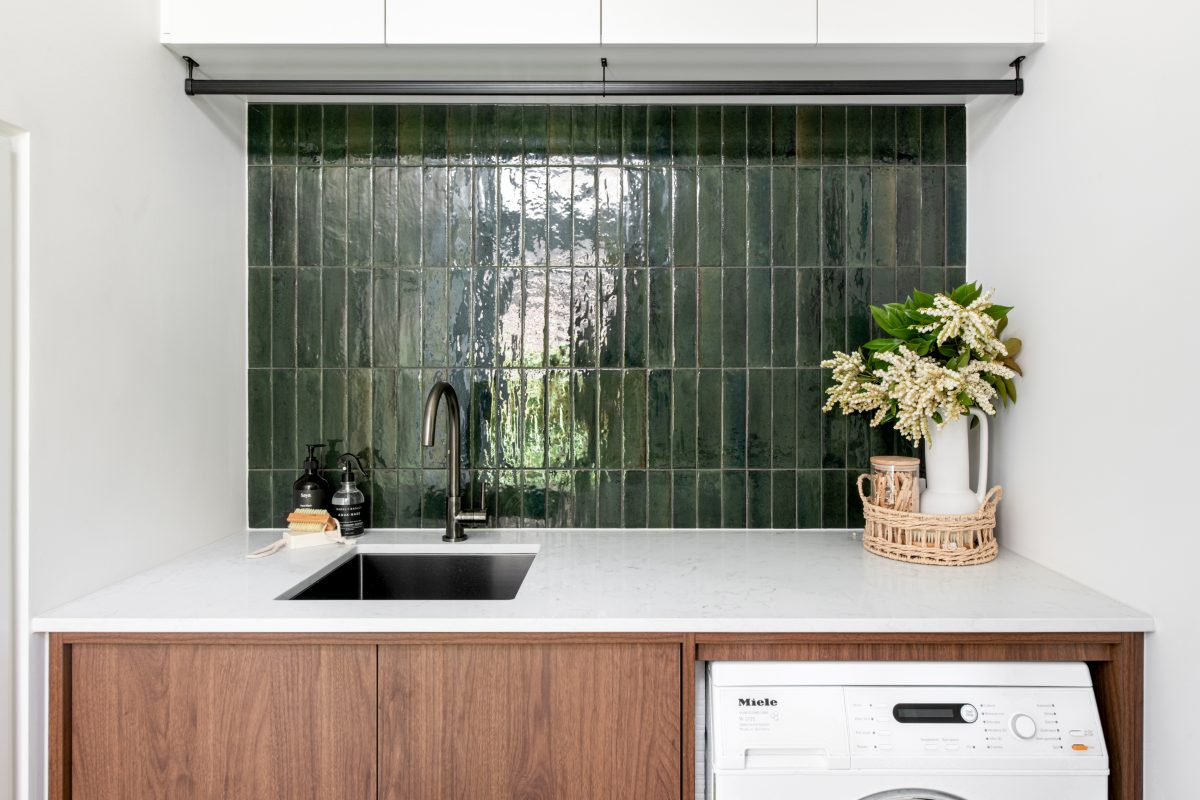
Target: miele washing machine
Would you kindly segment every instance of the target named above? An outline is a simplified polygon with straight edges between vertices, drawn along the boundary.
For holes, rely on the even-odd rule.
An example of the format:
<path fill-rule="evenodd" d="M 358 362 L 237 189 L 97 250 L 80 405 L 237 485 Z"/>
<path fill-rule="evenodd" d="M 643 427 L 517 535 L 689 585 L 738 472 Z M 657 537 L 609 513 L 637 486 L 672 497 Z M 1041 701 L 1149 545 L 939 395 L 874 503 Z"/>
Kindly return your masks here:
<path fill-rule="evenodd" d="M 1088 668 L 1075 663 L 778 662 L 712 662 L 707 669 L 707 795 L 715 800 L 1107 800 L 1108 759 Z"/>

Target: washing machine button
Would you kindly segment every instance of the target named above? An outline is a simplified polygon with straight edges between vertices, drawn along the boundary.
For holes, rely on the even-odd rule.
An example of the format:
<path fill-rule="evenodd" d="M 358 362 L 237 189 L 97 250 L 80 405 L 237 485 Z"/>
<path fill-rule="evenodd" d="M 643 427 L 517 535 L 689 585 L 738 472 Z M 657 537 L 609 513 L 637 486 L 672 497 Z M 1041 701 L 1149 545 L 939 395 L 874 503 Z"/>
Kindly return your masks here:
<path fill-rule="evenodd" d="M 960 715 L 963 721 L 967 723 L 971 723 L 976 722 L 979 716 L 978 711 L 973 705 L 966 704 L 960 707 Z"/>
<path fill-rule="evenodd" d="M 1026 714 L 1016 714 L 1011 718 L 1010 726 L 1013 733 L 1019 738 L 1023 740 L 1028 740 L 1033 738 L 1036 734 L 1038 729 L 1035 720 L 1030 716 Z"/>

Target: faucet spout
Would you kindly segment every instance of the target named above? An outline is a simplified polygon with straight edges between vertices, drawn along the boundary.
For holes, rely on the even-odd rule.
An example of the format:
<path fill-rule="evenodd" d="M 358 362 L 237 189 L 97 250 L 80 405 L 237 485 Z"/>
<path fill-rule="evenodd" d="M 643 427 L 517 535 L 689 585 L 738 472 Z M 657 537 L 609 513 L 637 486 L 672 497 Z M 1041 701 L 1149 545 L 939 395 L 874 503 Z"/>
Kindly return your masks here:
<path fill-rule="evenodd" d="M 456 391 L 450 384 L 439 380 L 431 389 L 426 400 L 422 423 L 422 442 L 425 447 L 433 447 L 436 430 L 437 414 L 443 398 L 446 406 L 447 422 L 448 456 L 447 460 L 448 480 L 446 499 L 447 520 L 444 541 L 461 542 L 468 538 L 464 531 L 464 524 L 481 524 L 486 522 L 486 512 L 462 511 L 460 444 L 460 407 Z"/>

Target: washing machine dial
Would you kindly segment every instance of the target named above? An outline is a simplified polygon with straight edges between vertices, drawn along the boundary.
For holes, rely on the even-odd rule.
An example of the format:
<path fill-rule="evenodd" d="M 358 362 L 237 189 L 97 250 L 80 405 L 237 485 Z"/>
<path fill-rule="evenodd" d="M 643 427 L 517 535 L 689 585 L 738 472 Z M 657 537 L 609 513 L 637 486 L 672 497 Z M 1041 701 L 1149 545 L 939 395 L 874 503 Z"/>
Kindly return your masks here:
<path fill-rule="evenodd" d="M 1033 738 L 1037 732 L 1037 725 L 1034 719 L 1030 716 L 1026 714 L 1017 714 L 1012 717 L 1010 725 L 1013 733 L 1019 738 L 1023 740 L 1028 740 Z"/>

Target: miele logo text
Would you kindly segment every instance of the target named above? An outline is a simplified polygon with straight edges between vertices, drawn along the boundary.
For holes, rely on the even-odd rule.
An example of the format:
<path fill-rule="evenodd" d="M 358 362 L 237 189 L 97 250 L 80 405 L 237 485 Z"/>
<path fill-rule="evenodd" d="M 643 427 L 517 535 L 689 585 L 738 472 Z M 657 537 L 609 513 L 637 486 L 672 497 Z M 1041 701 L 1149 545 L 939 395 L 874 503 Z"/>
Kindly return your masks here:
<path fill-rule="evenodd" d="M 778 705 L 778 701 L 773 699 L 768 698 L 758 699 L 740 698 L 738 702 L 740 707 L 773 707 Z"/>

